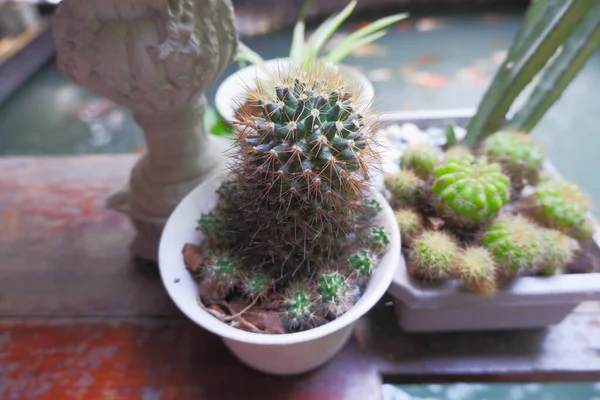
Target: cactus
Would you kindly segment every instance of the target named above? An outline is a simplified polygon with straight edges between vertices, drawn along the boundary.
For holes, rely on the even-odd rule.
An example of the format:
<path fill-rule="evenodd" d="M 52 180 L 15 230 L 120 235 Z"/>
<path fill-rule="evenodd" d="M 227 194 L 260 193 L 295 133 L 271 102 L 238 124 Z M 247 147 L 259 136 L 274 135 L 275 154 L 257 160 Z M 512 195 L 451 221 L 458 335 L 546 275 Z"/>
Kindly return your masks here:
<path fill-rule="evenodd" d="M 489 251 L 481 247 L 469 247 L 463 251 L 459 258 L 457 266 L 457 274 L 467 289 L 475 293 L 490 296 L 496 293 L 497 289 L 496 274 L 497 267 L 495 262 Z"/>
<path fill-rule="evenodd" d="M 523 132 L 507 131 L 499 131 L 487 138 L 482 144 L 482 152 L 490 161 L 499 163 L 502 167 L 504 173 L 509 176 L 511 183 L 515 189 L 519 190 L 528 184 L 533 185 L 537 182 L 543 159 L 541 148 L 534 142 L 531 136 Z"/>
<path fill-rule="evenodd" d="M 409 269 L 412 276 L 428 281 L 434 281 L 450 277 L 456 265 L 460 250 L 459 246 L 455 240 L 448 234 L 441 231 L 425 231 L 415 239 L 409 257 L 410 264 Z"/>
<path fill-rule="evenodd" d="M 363 249 L 351 255 L 349 259 L 350 268 L 358 278 L 359 281 L 364 283 L 368 279 L 375 268 L 377 263 L 376 257 L 369 251 Z"/>
<path fill-rule="evenodd" d="M 437 208 L 441 215 L 456 224 L 462 226 L 473 226 L 494 218 L 499 211 L 509 201 L 509 178 L 502 173 L 500 165 L 472 157 L 463 157 L 465 158 L 448 160 L 442 165 L 437 167 L 434 172 L 434 179 L 431 190 Z"/>
<path fill-rule="evenodd" d="M 577 243 L 571 238 L 558 231 L 555 230 L 545 229 L 542 235 L 542 256 L 538 268 L 538 272 L 542 275 L 554 275 L 562 272 L 567 265 L 573 260 L 577 247 Z"/>
<path fill-rule="evenodd" d="M 587 223 L 587 212 L 591 205 L 587 195 L 575 184 L 571 182 L 560 180 L 550 180 L 540 184 L 537 188 L 535 192 L 529 200 L 533 205 L 532 216 L 543 225 L 549 228 L 558 230 L 570 236 L 576 236 Z"/>
<path fill-rule="evenodd" d="M 358 293 L 358 286 L 353 282 L 349 280 L 339 272 L 334 272 L 324 271 L 317 277 L 317 291 L 319 294 L 324 316 L 336 318 L 343 314 L 354 305 L 355 299 Z"/>
<path fill-rule="evenodd" d="M 467 147 L 463 146 L 452 146 L 445 151 L 443 157 L 446 160 L 457 159 L 461 159 L 465 157 L 468 157 L 473 155 L 472 151 Z"/>
<path fill-rule="evenodd" d="M 434 169 L 439 163 L 441 156 L 440 151 L 435 147 L 428 145 L 411 145 L 405 149 L 400 159 L 400 165 L 403 170 L 410 170 L 419 177 L 424 180 L 430 177 Z"/>
<path fill-rule="evenodd" d="M 510 215 L 500 217 L 491 223 L 481 240 L 482 245 L 491 253 L 500 269 L 501 275 L 508 277 L 514 277 L 520 274 L 526 273 L 530 273 L 538 263 L 542 250 L 541 234 L 542 230 L 528 219 L 520 215 Z"/>
<path fill-rule="evenodd" d="M 422 232 L 423 228 L 423 219 L 421 215 L 411 209 L 402 209 L 395 211 L 395 215 L 397 223 L 401 233 L 403 241 L 409 244 Z"/>
<path fill-rule="evenodd" d="M 401 170 L 394 174 L 387 174 L 384 178 L 384 182 L 386 187 L 390 192 L 392 196 L 392 202 L 401 205 L 413 205 L 417 204 L 423 193 L 425 182 L 418 177 L 413 171 L 407 170 Z"/>
<path fill-rule="evenodd" d="M 314 327 L 318 318 L 316 314 L 317 305 L 315 295 L 305 283 L 297 283 L 287 289 L 284 305 L 286 310 L 284 316 L 287 328 L 291 330 L 302 330 Z"/>
<path fill-rule="evenodd" d="M 247 274 L 243 274 L 240 278 L 240 287 L 243 295 L 248 298 L 252 299 L 261 298 L 265 298 L 269 290 L 273 285 L 273 279 L 266 274 L 259 271 L 254 273 Z"/>

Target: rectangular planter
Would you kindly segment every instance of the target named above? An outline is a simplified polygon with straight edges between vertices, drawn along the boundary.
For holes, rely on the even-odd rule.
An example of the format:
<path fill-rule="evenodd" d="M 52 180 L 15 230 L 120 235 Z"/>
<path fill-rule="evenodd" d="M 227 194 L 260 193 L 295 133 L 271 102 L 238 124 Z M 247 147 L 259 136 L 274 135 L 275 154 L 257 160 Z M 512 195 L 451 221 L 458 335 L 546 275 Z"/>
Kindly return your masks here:
<path fill-rule="evenodd" d="M 457 280 L 449 280 L 438 286 L 426 286 L 410 277 L 407 271 L 404 256 L 401 261 L 388 292 L 392 295 L 398 323 L 401 329 L 410 332 L 437 332 L 527 329 L 545 327 L 559 323 L 576 307 L 583 302 L 593 300 L 600 300 L 600 273 L 567 274 L 550 277 L 522 277 L 492 298 L 487 298 L 465 291 Z M 425 112 L 414 115 L 408 113 L 384 115 L 381 120 L 385 125 L 394 124 L 413 123 L 423 130 L 432 127 L 440 127 L 447 123 L 464 126 L 471 116 L 471 110 L 462 110 L 455 112 L 449 110 L 436 113 Z M 600 255 L 600 230 L 598 230 L 593 241 L 592 252 Z M 559 175 L 551 164 L 546 163 L 545 168 L 552 174 Z"/>

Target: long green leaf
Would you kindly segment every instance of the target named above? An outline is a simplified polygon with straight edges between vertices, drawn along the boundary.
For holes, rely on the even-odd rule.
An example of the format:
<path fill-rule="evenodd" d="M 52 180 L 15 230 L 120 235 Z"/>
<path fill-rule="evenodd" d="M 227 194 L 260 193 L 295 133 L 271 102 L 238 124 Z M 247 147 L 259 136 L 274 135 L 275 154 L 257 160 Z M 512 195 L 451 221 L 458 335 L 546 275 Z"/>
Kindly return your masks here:
<path fill-rule="evenodd" d="M 510 128 L 530 132 L 551 106 L 556 102 L 567 87 L 598 48 L 600 44 L 600 4 L 597 4 L 586 16 L 580 26 L 575 29 L 570 37 L 565 43 L 561 52 L 551 64 L 547 66 L 540 79 L 539 83 L 534 89 L 525 105 L 515 115 L 509 123 Z"/>
<path fill-rule="evenodd" d="M 355 8 L 358 0 L 352 0 L 341 12 L 325 21 L 311 36 L 307 45 L 307 54 L 303 63 L 304 68 L 308 66 L 315 60 L 325 44 L 333 34 L 349 16 Z"/>
<path fill-rule="evenodd" d="M 336 48 L 325 57 L 324 56 L 324 61 L 332 62 L 336 64 L 340 62 L 351 53 L 355 50 L 380 38 L 384 36 L 388 32 L 384 31 L 380 31 L 359 39 L 355 41 L 338 45 Z"/>
<path fill-rule="evenodd" d="M 299 63 L 301 62 L 305 52 L 304 46 L 305 34 L 305 23 L 311 1 L 312 0 L 305 0 L 301 9 L 300 15 L 293 32 L 293 37 L 289 56 L 292 62 Z"/>
<path fill-rule="evenodd" d="M 236 58 L 239 60 L 243 60 L 255 65 L 261 65 L 264 63 L 264 59 L 257 53 L 252 50 L 246 45 L 240 41 L 238 44 L 238 50 Z"/>
<path fill-rule="evenodd" d="M 561 3 L 550 11 L 545 10 L 544 15 L 536 24 L 531 31 L 531 43 L 524 44 L 522 50 L 517 52 L 515 60 L 507 59 L 494 78 L 494 81 L 478 108 L 476 116 L 471 119 L 467 128 L 468 133 L 464 140 L 465 145 L 473 147 L 504 124 L 506 114 L 516 98 L 570 34 L 586 13 L 594 6 L 595 2 L 576 0 L 555 0 L 555 4 Z M 514 42 L 519 44 L 519 38 Z"/>
<path fill-rule="evenodd" d="M 351 34 L 340 43 L 339 46 L 344 46 L 345 44 L 354 42 L 373 33 L 383 29 L 408 17 L 408 13 L 402 13 L 382 18 L 375 21 L 362 28 Z"/>

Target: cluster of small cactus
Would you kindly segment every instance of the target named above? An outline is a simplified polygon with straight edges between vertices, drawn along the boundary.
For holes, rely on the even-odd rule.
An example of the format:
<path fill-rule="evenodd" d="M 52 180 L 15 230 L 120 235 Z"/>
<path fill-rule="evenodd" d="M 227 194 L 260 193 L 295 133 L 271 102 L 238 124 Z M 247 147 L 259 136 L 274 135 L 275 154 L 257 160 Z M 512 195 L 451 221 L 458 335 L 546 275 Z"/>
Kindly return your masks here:
<path fill-rule="evenodd" d="M 403 240 L 403 250 L 407 258 L 408 274 L 421 281 L 435 282 L 453 278 L 460 280 L 467 290 L 486 296 L 494 295 L 503 284 L 517 277 L 527 275 L 546 276 L 564 272 L 579 250 L 579 241 L 591 238 L 594 233 L 594 226 L 587 215 L 591 205 L 589 199 L 576 184 L 548 176 L 542 169 L 543 155 L 540 147 L 527 133 L 503 130 L 488 137 L 479 148 L 473 150 L 460 146 L 450 147 L 441 151 L 421 145 L 407 148 L 399 161 L 401 171 L 384 178 L 388 200 L 393 207 Z"/>
<path fill-rule="evenodd" d="M 377 155 L 374 150 L 375 120 L 364 111 L 356 96 L 338 73 L 327 66 L 316 64 L 310 68 L 297 68 L 282 76 L 275 76 L 248 96 L 262 114 L 239 116 L 237 143 L 230 174 L 218 190 L 219 202 L 212 212 L 204 214 L 197 225 L 215 258 L 206 264 L 206 279 L 220 296 L 241 294 L 250 301 L 257 301 L 270 295 L 280 299 L 277 309 L 284 318 L 287 331 L 310 329 L 340 316 L 356 303 L 389 243 L 389 233 L 376 221 L 382 205 L 373 199 L 369 173 Z"/>

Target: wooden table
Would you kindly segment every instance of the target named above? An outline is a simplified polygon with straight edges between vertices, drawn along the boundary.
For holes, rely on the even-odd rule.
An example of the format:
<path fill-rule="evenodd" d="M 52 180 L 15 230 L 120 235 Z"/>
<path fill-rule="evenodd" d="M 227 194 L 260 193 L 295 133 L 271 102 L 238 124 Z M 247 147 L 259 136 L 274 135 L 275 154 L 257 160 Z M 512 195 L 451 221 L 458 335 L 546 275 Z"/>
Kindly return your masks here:
<path fill-rule="evenodd" d="M 104 209 L 105 197 L 125 183 L 136 156 L 130 155 L 55 158 L 0 158 L 0 400 L 50 399 L 55 400 L 82 399 L 173 400 L 198 399 L 320 399 L 360 400 L 381 399 L 381 382 L 500 381 L 600 381 L 600 304 L 586 304 L 560 325 L 549 329 L 521 332 L 465 333 L 419 335 L 403 333 L 398 329 L 389 298 L 385 298 L 357 326 L 354 339 L 330 364 L 313 373 L 291 378 L 265 376 L 241 365 L 226 349 L 218 338 L 194 325 L 182 316 L 167 296 L 154 267 L 133 263 L 127 251 L 133 232 L 124 216 Z"/>

